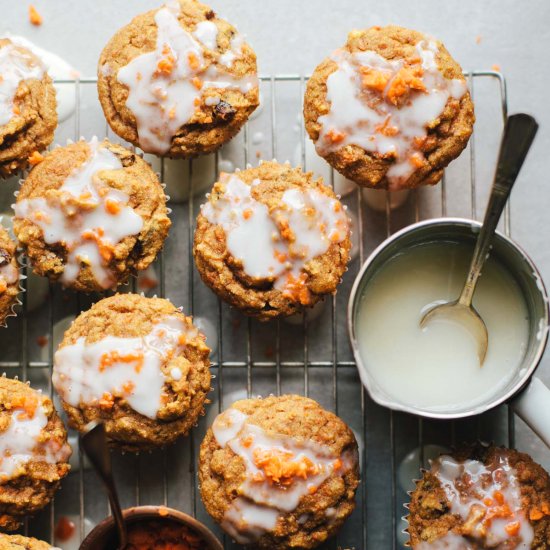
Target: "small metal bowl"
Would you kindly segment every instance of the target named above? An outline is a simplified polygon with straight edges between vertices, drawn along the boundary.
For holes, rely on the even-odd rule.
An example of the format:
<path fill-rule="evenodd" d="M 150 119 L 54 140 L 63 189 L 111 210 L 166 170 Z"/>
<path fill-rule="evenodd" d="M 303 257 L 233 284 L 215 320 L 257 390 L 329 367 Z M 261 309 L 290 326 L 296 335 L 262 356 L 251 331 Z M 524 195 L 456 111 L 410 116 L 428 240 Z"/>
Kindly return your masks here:
<path fill-rule="evenodd" d="M 450 405 L 448 410 L 431 411 L 400 402 L 379 387 L 370 372 L 359 350 L 356 320 L 361 296 L 366 286 L 382 265 L 405 249 L 428 242 L 449 241 L 470 243 L 473 248 L 481 224 L 476 221 L 458 218 L 439 218 L 413 224 L 394 234 L 373 251 L 362 267 L 353 285 L 348 306 L 348 327 L 352 348 L 361 380 L 374 401 L 388 408 L 433 418 L 448 419 L 465 417 L 482 413 L 514 397 L 527 387 L 545 349 L 548 337 L 548 297 L 540 274 L 528 255 L 513 241 L 498 231 L 494 239 L 491 253 L 514 277 L 524 297 L 529 315 L 529 339 L 523 360 L 512 380 L 498 393 L 480 404 L 457 411 Z M 523 415 L 524 419 L 550 444 L 550 408 L 543 405 L 544 401 L 550 402 L 550 393 L 535 379 L 529 391 L 521 395 L 533 394 L 533 388 L 538 390 L 537 406 L 542 408 L 535 414 Z M 530 397 L 531 403 L 536 402 Z M 516 412 L 521 413 L 516 406 Z"/>
<path fill-rule="evenodd" d="M 184 525 L 199 534 L 206 542 L 208 546 L 208 550 L 223 550 L 223 545 L 207 527 L 196 519 L 180 511 L 162 506 L 141 506 L 130 508 L 123 511 L 123 515 L 127 524 L 137 523 L 146 521 L 155 520 L 160 522 L 165 521 L 175 522 Z M 112 550 L 116 547 L 117 535 L 113 517 L 109 516 L 97 525 L 87 536 L 80 546 L 80 550 Z"/>

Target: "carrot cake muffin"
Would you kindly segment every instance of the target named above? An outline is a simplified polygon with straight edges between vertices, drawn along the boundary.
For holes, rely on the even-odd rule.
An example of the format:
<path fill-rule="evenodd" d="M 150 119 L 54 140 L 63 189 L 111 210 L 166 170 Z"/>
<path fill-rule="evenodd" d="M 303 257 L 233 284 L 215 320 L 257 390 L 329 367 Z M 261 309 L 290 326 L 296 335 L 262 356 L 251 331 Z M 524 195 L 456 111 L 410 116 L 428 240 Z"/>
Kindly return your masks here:
<path fill-rule="evenodd" d="M 354 508 L 355 492 L 359 482 L 358 451 L 354 434 L 343 421 L 310 399 L 295 395 L 285 395 L 263 399 L 250 399 L 238 401 L 218 416 L 204 438 L 200 449 L 199 466 L 200 491 L 206 510 L 237 543 L 265 549 L 314 548 L 336 533 Z"/>
<path fill-rule="evenodd" d="M 473 105 L 460 67 L 439 41 L 416 31 L 396 26 L 386 26 L 351 32 L 344 47 L 336 51 L 319 65 L 308 82 L 304 102 L 304 115 L 306 128 L 319 153 L 338 171 L 361 186 L 394 190 L 436 184 L 442 177 L 444 168 L 463 151 L 472 132 L 474 121 Z"/>
<path fill-rule="evenodd" d="M 190 157 L 215 151 L 234 136 L 259 104 L 259 95 L 255 53 L 231 24 L 217 17 L 213 10 L 195 0 L 171 0 L 162 7 L 137 16 L 114 35 L 102 52 L 98 68 L 98 93 L 107 121 L 117 134 L 147 152 L 170 157 Z"/>
<path fill-rule="evenodd" d="M 0 177 L 7 178 L 27 166 L 30 157 L 31 163 L 35 155 L 47 148 L 52 143 L 57 123 L 55 89 L 42 61 L 26 48 L 15 44 L 5 37 L 0 40 Z"/>
<path fill-rule="evenodd" d="M 550 478 L 547 472 L 526 454 L 506 448 L 475 444 L 463 448 L 451 455 L 443 455 L 433 462 L 429 471 L 425 472 L 411 496 L 409 523 L 410 544 L 416 550 L 439 549 L 447 548 L 459 550 L 488 548 L 511 549 L 528 548 L 541 550 L 550 549 Z"/>
<path fill-rule="evenodd" d="M 202 413 L 210 387 L 209 350 L 205 343 L 205 338 L 193 325 L 191 320 L 167 300 L 131 294 L 120 294 L 98 301 L 90 310 L 79 315 L 67 331 L 54 357 L 53 384 L 61 399 L 71 425 L 81 432 L 90 421 L 103 421 L 112 445 L 128 451 L 144 450 L 171 443 L 178 437 L 187 433 Z"/>
<path fill-rule="evenodd" d="M 61 550 L 51 546 L 50 544 L 33 538 L 26 537 L 19 535 L 12 535 L 0 534 L 0 550 Z"/>
<path fill-rule="evenodd" d="M 19 293 L 19 268 L 17 260 L 17 256 L 16 245 L 9 236 L 8 232 L 0 225 L 0 326 L 4 326 L 6 322 L 6 318 L 11 315 L 13 307 L 17 304 L 17 297 Z"/>
<path fill-rule="evenodd" d="M 341 203 L 330 189 L 312 175 L 290 165 L 273 162 L 265 162 L 256 167 L 232 174 L 222 173 L 198 216 L 194 245 L 195 262 L 203 281 L 222 298 L 248 315 L 264 320 L 293 314 L 307 306 L 312 306 L 327 294 L 334 293 L 346 269 L 351 245 L 349 220 Z"/>
<path fill-rule="evenodd" d="M 35 272 L 76 290 L 88 292 L 115 288 L 137 271 L 146 269 L 162 247 L 170 226 L 164 191 L 151 167 L 142 158 L 119 145 L 93 138 L 90 142 L 82 141 L 55 149 L 33 168 L 20 189 L 15 206 L 14 231 L 31 262 Z"/>
<path fill-rule="evenodd" d="M 49 503 L 58 487 L 62 478 L 66 476 L 70 468 L 68 461 L 71 454 L 64 425 L 56 412 L 50 399 L 20 381 L 0 377 L 0 529 L 10 531 L 17 529 L 20 525 L 24 516 L 39 511 Z"/>

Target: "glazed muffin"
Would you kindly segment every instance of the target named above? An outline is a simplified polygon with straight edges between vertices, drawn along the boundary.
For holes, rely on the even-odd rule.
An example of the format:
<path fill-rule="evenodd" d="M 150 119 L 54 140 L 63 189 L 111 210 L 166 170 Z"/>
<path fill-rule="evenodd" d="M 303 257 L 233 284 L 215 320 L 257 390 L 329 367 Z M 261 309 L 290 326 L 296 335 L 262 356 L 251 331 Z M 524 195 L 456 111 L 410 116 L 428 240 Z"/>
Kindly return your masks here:
<path fill-rule="evenodd" d="M 0 529 L 11 532 L 20 526 L 25 515 L 33 514 L 45 507 L 50 501 L 60 484 L 61 479 L 67 475 L 70 468 L 68 461 L 71 454 L 64 425 L 56 412 L 50 399 L 20 381 L 0 377 Z"/>
<path fill-rule="evenodd" d="M 100 142 L 95 138 L 89 142 L 81 141 L 55 149 L 33 168 L 20 189 L 15 206 L 14 232 L 29 258 L 36 273 L 79 291 L 90 292 L 114 288 L 127 281 L 130 276 L 148 267 L 162 247 L 170 226 L 164 191 L 151 167 L 142 158 L 123 147 L 105 140 Z"/>
<path fill-rule="evenodd" d="M 10 238 L 8 233 L 4 228 L 0 226 L 0 326 L 5 326 L 6 318 L 12 314 L 13 307 L 18 303 L 19 285 L 19 266 L 18 266 L 16 245 Z"/>
<path fill-rule="evenodd" d="M 0 534 L 0 550 L 60 550 L 47 543 L 33 538 L 26 537 L 19 535 L 12 535 Z"/>
<path fill-rule="evenodd" d="M 237 543 L 265 549 L 310 548 L 317 546 L 336 533 L 354 508 L 354 495 L 359 482 L 358 450 L 354 434 L 343 421 L 310 399 L 295 395 L 264 398 L 239 400 L 218 416 L 204 438 L 200 449 L 199 466 L 200 491 L 206 510 Z"/>
<path fill-rule="evenodd" d="M 98 93 L 106 118 L 115 133 L 145 151 L 164 156 L 186 158 L 215 151 L 234 136 L 259 104 L 259 93 L 255 53 L 232 25 L 221 19 L 207 6 L 195 0 L 173 0 L 160 8 L 137 16 L 130 23 L 115 34 L 103 50 L 98 64 Z"/>
<path fill-rule="evenodd" d="M 167 300 L 131 294 L 120 294 L 98 301 L 90 310 L 79 315 L 67 331 L 54 357 L 53 384 L 61 398 L 71 426 L 82 432 L 90 421 L 103 421 L 111 444 L 123 450 L 134 451 L 150 449 L 168 444 L 187 433 L 201 415 L 210 389 L 209 350 L 205 343 L 205 338 L 193 325 L 191 320 Z"/>
<path fill-rule="evenodd" d="M 506 448 L 476 444 L 463 447 L 450 455 L 442 456 L 433 462 L 429 471 L 425 472 L 411 496 L 408 532 L 412 548 L 421 550 L 445 548 L 461 549 L 474 548 L 529 548 L 542 550 L 550 548 L 550 478 L 547 472 L 526 454 Z"/>
<path fill-rule="evenodd" d="M 311 174 L 285 164 L 265 162 L 258 166 L 233 174 L 222 173 L 198 216 L 194 242 L 194 256 L 197 268 L 204 282 L 225 300 L 245 313 L 263 320 L 294 314 L 307 306 L 312 306 L 327 294 L 334 293 L 346 269 L 351 245 L 349 220 L 342 205 L 331 190 Z"/>
<path fill-rule="evenodd" d="M 30 156 L 31 162 L 37 153 L 44 150 L 52 143 L 57 123 L 55 89 L 42 61 L 26 48 L 15 44 L 6 38 L 0 38 L 0 120 L 0 177 L 6 178 L 27 167 Z"/>
<path fill-rule="evenodd" d="M 338 171 L 361 186 L 394 190 L 436 184 L 442 177 L 444 168 L 463 151 L 473 130 L 474 118 L 473 105 L 460 67 L 439 41 L 416 31 L 396 26 L 386 26 L 351 32 L 345 45 L 323 61 L 315 70 L 307 85 L 304 101 L 304 114 L 306 129 L 318 152 Z"/>

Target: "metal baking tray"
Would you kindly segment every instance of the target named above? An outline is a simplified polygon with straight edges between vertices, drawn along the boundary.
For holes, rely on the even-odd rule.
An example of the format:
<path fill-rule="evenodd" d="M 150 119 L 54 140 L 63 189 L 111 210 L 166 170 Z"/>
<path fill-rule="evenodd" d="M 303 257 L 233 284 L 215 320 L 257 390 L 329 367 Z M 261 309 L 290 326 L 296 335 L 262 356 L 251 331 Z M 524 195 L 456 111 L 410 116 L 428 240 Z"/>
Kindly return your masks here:
<path fill-rule="evenodd" d="M 507 107 L 505 79 L 495 71 L 471 71 L 465 75 L 476 105 L 477 126 L 465 152 L 449 166 L 440 185 L 411 192 L 404 205 L 392 210 L 389 195 L 385 194 L 386 208 L 379 211 L 370 208 L 362 192 L 356 188 L 342 198 L 354 220 L 355 255 L 336 295 L 326 300 L 321 310 L 297 320 L 262 323 L 247 318 L 218 300 L 202 283 L 192 261 L 192 242 L 195 219 L 205 191 L 216 179 L 220 165 L 226 170 L 228 161 L 240 168 L 271 158 L 307 166 L 311 164 L 301 114 L 305 77 L 290 75 L 261 77 L 261 108 L 233 141 L 208 159 L 178 161 L 181 191 L 188 190 L 189 201 L 170 201 L 172 228 L 164 250 L 155 263 L 158 285 L 145 293 L 165 296 L 185 312 L 211 324 L 208 344 L 215 349 L 212 355 L 213 389 L 205 415 L 190 435 L 169 448 L 141 455 L 115 454 L 115 470 L 124 508 L 139 504 L 164 504 L 193 514 L 223 536 L 204 510 L 197 486 L 197 455 L 202 437 L 216 414 L 235 400 L 243 397 L 294 392 L 312 397 L 344 419 L 355 432 L 361 451 L 362 484 L 357 491 L 356 509 L 339 534 L 321 548 L 367 549 L 381 550 L 403 548 L 402 519 L 408 488 L 434 445 L 446 447 L 463 440 L 477 438 L 514 446 L 517 432 L 513 414 L 506 405 L 476 418 L 450 422 L 432 421 L 384 409 L 374 403 L 361 387 L 347 338 L 346 309 L 350 288 L 364 258 L 389 234 L 417 220 L 448 215 L 477 218 L 483 213 Z M 51 373 L 54 344 L 60 337 L 59 321 L 86 309 L 102 296 L 77 294 L 33 278 L 21 282 L 28 291 L 23 294 L 18 316 L 9 320 L 8 328 L 0 329 L 0 369 L 52 394 Z M 51 506 L 25 523 L 24 532 L 54 543 L 54 529 L 59 517 L 70 516 L 81 540 L 90 527 L 109 514 L 108 501 L 94 473 L 87 467 L 77 446 L 73 444 L 75 455 L 73 468 Z M 106 125 L 97 97 L 95 78 L 59 82 L 74 91 L 76 110 L 57 130 L 55 144 L 95 135 L 120 141 Z M 0 211 L 8 213 L 19 182 L 13 180 L 0 186 Z M 522 446 L 537 457 L 543 446 L 522 423 Z M 504 217 L 504 232 L 511 234 L 510 208 Z M 143 291 L 135 279 L 121 291 Z M 156 160 L 161 179 L 165 180 L 166 163 Z M 329 185 L 334 183 L 334 174 L 327 170 Z M 226 548 L 235 547 L 225 536 Z"/>

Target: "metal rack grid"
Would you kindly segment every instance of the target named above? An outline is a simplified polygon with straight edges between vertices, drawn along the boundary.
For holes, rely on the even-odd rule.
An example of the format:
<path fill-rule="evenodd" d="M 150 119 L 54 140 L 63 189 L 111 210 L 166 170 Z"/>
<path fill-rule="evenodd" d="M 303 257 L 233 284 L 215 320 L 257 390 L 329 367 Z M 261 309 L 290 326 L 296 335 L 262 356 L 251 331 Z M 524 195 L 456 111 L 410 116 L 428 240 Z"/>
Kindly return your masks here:
<path fill-rule="evenodd" d="M 180 161 L 179 175 L 188 187 L 188 201 L 171 204 L 173 225 L 167 245 L 157 260 L 158 287 L 150 293 L 170 298 L 187 313 L 211 320 L 218 335 L 208 342 L 217 348 L 212 358 L 213 389 L 206 416 L 192 434 L 172 447 L 152 454 L 115 456 L 115 466 L 124 506 L 159 502 L 192 513 L 216 529 L 203 509 L 197 489 L 196 460 L 199 443 L 213 416 L 236 398 L 260 394 L 296 392 L 315 398 L 341 416 L 355 430 L 361 449 L 362 484 L 357 493 L 357 508 L 337 538 L 326 543 L 322 548 L 398 548 L 402 546 L 400 518 L 407 488 L 398 465 L 417 446 L 415 458 L 417 468 L 426 463 L 424 443 L 450 444 L 466 437 L 486 437 L 515 445 L 514 415 L 504 407 L 478 418 L 446 423 L 427 420 L 383 409 L 372 402 L 361 386 L 347 342 L 345 308 L 351 283 L 368 253 L 395 229 L 426 217 L 448 215 L 451 189 L 459 191 L 461 215 L 477 219 L 479 204 L 489 185 L 480 186 L 476 150 L 477 128 L 462 159 L 456 180 L 461 187 L 452 186 L 447 173 L 438 187 L 412 192 L 405 205 L 397 210 L 391 209 L 390 193 L 386 193 L 385 212 L 370 209 L 363 193 L 357 189 L 343 199 L 355 217 L 357 236 L 356 253 L 341 288 L 316 319 L 304 314 L 300 325 L 289 325 L 282 321 L 262 324 L 234 312 L 203 286 L 192 264 L 192 245 L 194 222 L 202 198 L 194 193 L 197 178 L 214 183 L 222 156 L 231 157 L 238 168 L 257 158 L 289 158 L 309 169 L 306 137 L 300 113 L 306 78 L 293 75 L 261 77 L 263 112 L 247 124 L 239 136 L 212 158 L 209 177 L 195 168 L 198 161 Z M 34 312 L 28 312 L 30 291 L 22 294 L 21 312 L 0 335 L 0 367 L 11 376 L 16 375 L 53 394 L 51 372 L 54 349 L 54 327 L 63 314 L 80 312 L 102 296 L 80 296 L 50 283 L 47 301 Z M 109 513 L 107 500 L 84 461 L 81 450 L 75 450 L 79 461 L 52 505 L 24 526 L 26 532 L 54 542 L 54 528 L 59 515 L 75 516 L 80 540 L 89 528 L 88 519 L 95 523 Z M 74 86 L 75 114 L 60 126 L 55 142 L 98 134 L 117 140 L 104 123 L 95 92 L 96 78 L 57 82 L 64 86 Z M 487 111 L 504 119 L 507 111 L 506 86 L 502 74 L 492 71 L 473 71 L 466 74 L 472 97 L 478 86 L 490 84 L 492 90 L 483 93 L 491 105 Z M 32 339 L 41 330 L 48 335 L 47 355 L 40 357 Z M 501 124 L 493 124 L 488 141 L 498 144 Z M 165 181 L 168 165 L 162 160 L 159 167 L 161 181 Z M 510 235 L 510 208 L 505 213 L 504 230 Z M 5 211 L 12 198 L 0 195 L 0 203 Z M 135 279 L 123 291 L 141 291 Z M 255 127 L 266 129 L 260 145 Z M 335 185 L 335 173 L 330 170 L 329 183 Z M 464 179 L 469 179 L 469 193 L 464 193 Z M 226 538 L 228 549 L 234 545 Z"/>

